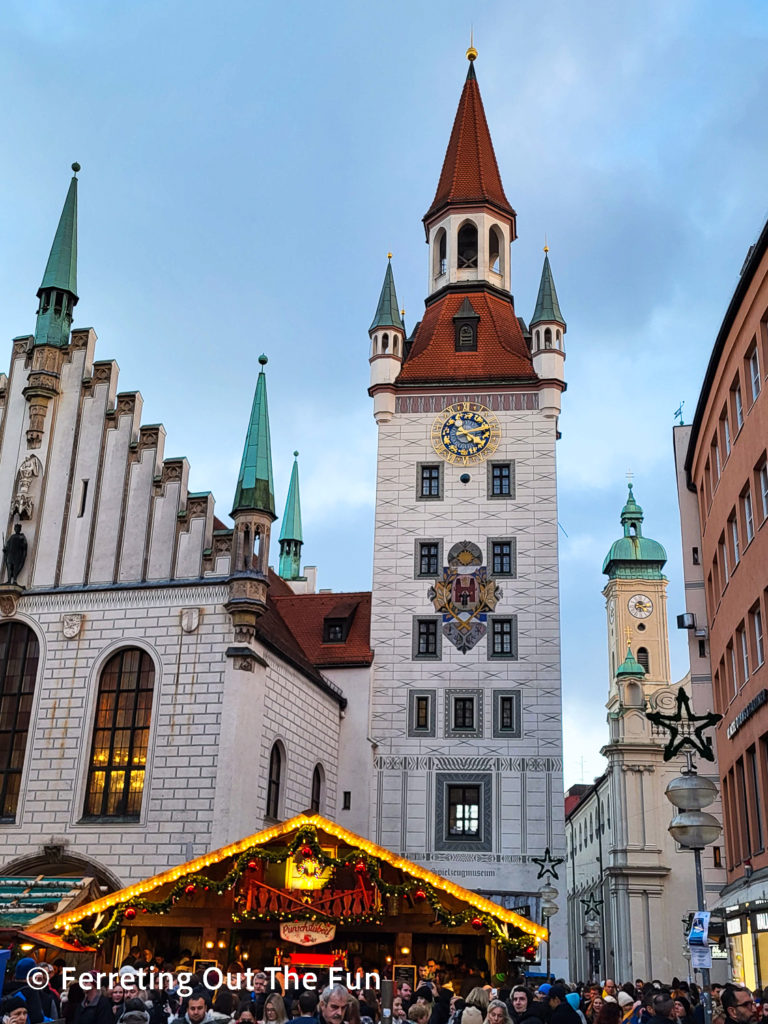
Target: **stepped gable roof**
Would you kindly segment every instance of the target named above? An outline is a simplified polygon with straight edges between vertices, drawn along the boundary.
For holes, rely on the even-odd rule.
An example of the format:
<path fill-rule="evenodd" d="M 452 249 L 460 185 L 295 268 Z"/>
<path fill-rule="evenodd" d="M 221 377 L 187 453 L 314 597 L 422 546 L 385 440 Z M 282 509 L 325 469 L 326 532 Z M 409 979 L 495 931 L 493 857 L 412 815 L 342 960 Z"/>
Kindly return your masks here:
<path fill-rule="evenodd" d="M 476 381 L 536 380 L 531 357 L 511 300 L 487 291 L 450 292 L 427 306 L 424 316 L 416 329 L 408 356 L 402 367 L 396 383 L 428 383 Z M 455 348 L 455 326 L 453 318 L 468 298 L 479 317 L 477 332 L 477 351 L 456 353 Z"/>
<path fill-rule="evenodd" d="M 367 666 L 373 662 L 373 654 L 370 644 L 371 592 L 302 594 L 297 595 L 290 591 L 290 596 L 274 593 L 274 603 L 278 612 L 301 647 L 307 659 L 318 668 L 341 666 Z M 326 619 L 345 619 L 348 623 L 346 638 L 342 643 L 324 643 L 324 623 Z"/>
<path fill-rule="evenodd" d="M 456 114 L 435 196 L 424 218 L 425 222 L 442 208 L 450 204 L 480 204 L 489 203 L 514 219 L 515 213 L 505 194 L 473 65 L 471 62 Z"/>

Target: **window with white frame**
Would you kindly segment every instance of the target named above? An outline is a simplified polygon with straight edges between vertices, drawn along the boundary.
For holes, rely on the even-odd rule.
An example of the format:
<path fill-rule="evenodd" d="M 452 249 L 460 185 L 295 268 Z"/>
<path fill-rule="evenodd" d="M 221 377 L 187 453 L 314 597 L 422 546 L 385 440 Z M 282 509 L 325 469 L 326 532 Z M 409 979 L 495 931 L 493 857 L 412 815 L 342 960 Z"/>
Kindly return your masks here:
<path fill-rule="evenodd" d="M 734 405 L 736 417 L 737 431 L 740 430 L 743 425 L 743 404 L 740 386 L 738 383 L 734 389 Z"/>
<path fill-rule="evenodd" d="M 751 493 L 748 488 L 743 497 L 743 506 L 745 526 L 745 533 L 747 545 L 751 542 L 754 536 L 754 523 L 751 497 Z"/>
<path fill-rule="evenodd" d="M 752 351 L 749 357 L 749 367 L 752 396 L 753 402 L 759 396 L 761 384 L 759 360 L 757 346 Z"/>
<path fill-rule="evenodd" d="M 768 465 L 764 462 L 759 471 L 759 476 L 762 507 L 762 516 L 764 520 L 768 515 Z"/>
<path fill-rule="evenodd" d="M 748 641 L 746 632 L 743 626 L 738 630 L 739 636 L 739 642 L 741 651 L 742 669 L 742 683 L 746 683 L 749 678 L 749 658 Z"/>
<path fill-rule="evenodd" d="M 729 521 L 731 532 L 733 555 L 734 568 L 737 565 L 740 559 L 740 554 L 738 528 L 736 517 L 734 515 Z"/>
<path fill-rule="evenodd" d="M 753 610 L 751 615 L 757 667 L 761 666 L 764 662 L 764 643 L 761 611 L 758 605 Z"/>
<path fill-rule="evenodd" d="M 722 570 L 722 579 L 721 581 L 723 589 L 729 580 L 729 566 L 727 548 L 724 539 L 721 539 L 719 546 L 720 562 Z"/>
<path fill-rule="evenodd" d="M 722 417 L 723 431 L 723 438 L 726 457 L 727 458 L 731 450 L 730 428 L 726 409 Z"/>

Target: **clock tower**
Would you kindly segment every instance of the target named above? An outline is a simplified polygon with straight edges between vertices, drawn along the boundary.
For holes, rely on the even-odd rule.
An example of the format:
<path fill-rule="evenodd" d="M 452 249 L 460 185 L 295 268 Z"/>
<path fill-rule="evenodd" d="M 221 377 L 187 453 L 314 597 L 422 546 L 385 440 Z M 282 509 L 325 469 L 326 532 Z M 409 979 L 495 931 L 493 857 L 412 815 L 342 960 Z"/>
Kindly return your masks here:
<path fill-rule="evenodd" d="M 526 908 L 531 919 L 542 920 L 538 859 L 564 857 L 556 451 L 561 393 L 564 389 L 565 331 L 549 259 L 545 258 L 536 315 L 540 342 L 537 349 L 511 294 L 510 246 L 516 237 L 516 216 L 502 184 L 475 72 L 476 50 L 469 48 L 470 63 L 435 194 L 425 216 L 428 292 L 423 316 L 406 339 L 390 262 L 369 334 L 370 388 L 378 431 L 378 450 L 371 639 L 374 651 L 369 732 L 374 751 L 374 781 L 368 829 L 373 840 L 465 886 L 490 893 L 509 908 Z M 551 967 L 556 976 L 566 971 L 565 914 L 552 918 Z M 413 963 L 432 955 L 415 945 Z M 566 881 L 561 867 L 554 886 Z"/>
<path fill-rule="evenodd" d="M 625 534 L 613 543 L 603 565 L 603 573 L 609 577 L 603 592 L 606 602 L 611 694 L 616 690 L 616 675 L 630 646 L 644 672 L 643 684 L 646 690 L 669 685 L 670 677 L 669 648 L 666 601 L 667 578 L 661 572 L 668 558 L 662 544 L 643 535 L 643 509 L 636 503 L 630 482 L 627 500 L 621 512 L 620 521 Z"/>

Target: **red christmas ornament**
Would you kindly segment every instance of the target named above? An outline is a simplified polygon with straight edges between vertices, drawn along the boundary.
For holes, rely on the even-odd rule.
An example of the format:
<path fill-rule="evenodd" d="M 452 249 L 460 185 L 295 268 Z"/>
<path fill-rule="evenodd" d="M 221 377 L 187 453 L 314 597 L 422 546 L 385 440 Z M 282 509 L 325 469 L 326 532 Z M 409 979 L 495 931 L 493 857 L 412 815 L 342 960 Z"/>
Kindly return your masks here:
<path fill-rule="evenodd" d="M 536 945 L 530 945 L 525 948 L 524 954 L 525 958 L 531 960 L 535 959 L 536 951 Z"/>
<path fill-rule="evenodd" d="M 143 907 L 141 912 L 144 914 L 148 913 L 148 911 L 146 907 L 144 909 Z"/>
<path fill-rule="evenodd" d="M 414 893 L 414 899 L 418 901 L 423 901 L 426 897 L 426 892 L 422 889 L 417 889 Z"/>
<path fill-rule="evenodd" d="M 471 923 L 473 928 L 480 931 L 484 926 L 483 921 L 479 917 L 475 917 Z"/>
<path fill-rule="evenodd" d="M 257 866 L 257 862 L 254 860 L 250 860 L 247 865 L 249 869 L 254 870 Z"/>
<path fill-rule="evenodd" d="M 366 871 L 366 867 L 365 862 L 361 860 L 356 863 L 354 869 L 356 873 L 361 874 Z"/>
<path fill-rule="evenodd" d="M 132 907 L 128 907 L 124 912 L 124 917 L 128 919 L 133 919 L 136 915 L 136 909 Z"/>
<path fill-rule="evenodd" d="M 301 849 L 301 853 L 306 856 L 310 855 L 312 852 L 312 850 L 310 846 L 305 844 Z"/>
<path fill-rule="evenodd" d="M 184 891 L 188 895 L 193 894 L 196 890 L 196 885 L 191 883 L 186 886 Z"/>

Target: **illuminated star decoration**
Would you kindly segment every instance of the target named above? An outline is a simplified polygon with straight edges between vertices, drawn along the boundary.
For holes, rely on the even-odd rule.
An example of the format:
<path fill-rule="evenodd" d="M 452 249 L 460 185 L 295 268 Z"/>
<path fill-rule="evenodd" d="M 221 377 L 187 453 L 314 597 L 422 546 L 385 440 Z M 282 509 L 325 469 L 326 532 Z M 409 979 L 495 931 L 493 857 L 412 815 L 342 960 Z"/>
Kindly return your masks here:
<path fill-rule="evenodd" d="M 601 908 L 603 904 L 603 900 L 597 900 L 594 892 L 592 892 L 587 899 L 581 899 L 580 901 L 584 908 L 585 917 L 592 915 L 601 916 Z"/>
<path fill-rule="evenodd" d="M 550 850 L 547 846 L 543 857 L 535 858 L 531 858 L 532 862 L 540 867 L 537 875 L 537 879 L 543 878 L 545 874 L 551 874 L 554 878 L 560 880 L 556 869 L 560 864 L 564 863 L 564 858 L 553 858 L 550 853 Z"/>
<path fill-rule="evenodd" d="M 670 735 L 663 752 L 663 761 L 668 761 L 685 747 L 690 747 L 708 761 L 715 761 L 711 738 L 703 735 L 705 730 L 714 726 L 722 719 L 722 715 L 710 712 L 703 715 L 694 715 L 688 694 L 680 686 L 676 699 L 677 705 L 675 713 L 667 715 L 660 712 L 647 713 L 646 716 L 650 722 L 658 727 L 668 731 Z"/>

